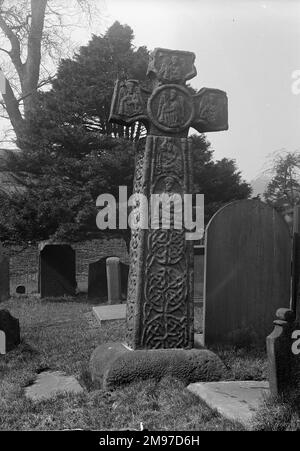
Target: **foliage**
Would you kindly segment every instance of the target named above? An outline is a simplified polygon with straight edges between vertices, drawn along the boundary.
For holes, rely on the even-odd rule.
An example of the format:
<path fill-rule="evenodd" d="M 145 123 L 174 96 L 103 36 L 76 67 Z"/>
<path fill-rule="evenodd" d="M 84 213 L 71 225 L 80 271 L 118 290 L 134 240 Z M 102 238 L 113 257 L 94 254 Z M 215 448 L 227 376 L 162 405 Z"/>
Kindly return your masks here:
<path fill-rule="evenodd" d="M 76 240 L 100 233 L 96 228 L 96 198 L 103 193 L 109 193 L 118 198 L 118 186 L 128 186 L 128 196 L 132 191 L 134 168 L 134 151 L 132 143 L 143 134 L 143 126 L 125 127 L 110 124 L 108 119 L 115 78 L 135 78 L 145 85 L 149 51 L 144 47 L 134 48 L 132 44 L 133 34 L 131 28 L 116 22 L 108 30 L 104 36 L 93 36 L 88 45 L 81 47 L 78 53 L 71 59 L 62 60 L 50 91 L 38 93 L 38 102 L 29 119 L 22 152 L 8 154 L 5 170 L 10 172 L 20 189 L 7 196 L 2 194 L 2 214 L 0 220 L 0 239 L 17 242 L 24 241 L 36 241 L 52 237 L 65 240 Z M 251 191 L 249 185 L 243 181 L 234 161 L 225 158 L 220 161 L 213 161 L 213 152 L 205 136 L 193 135 L 191 141 L 194 159 L 194 170 L 195 192 L 205 195 L 206 221 L 224 203 L 249 196 Z M 129 231 L 121 231 L 128 244 Z"/>
<path fill-rule="evenodd" d="M 273 206 L 280 212 L 284 213 L 290 211 L 294 206 L 299 204 L 300 200 L 300 153 L 296 151 L 294 152 L 281 152 L 275 155 L 275 157 L 272 162 L 272 174 L 273 176 L 266 189 L 264 196 L 267 202 Z"/>

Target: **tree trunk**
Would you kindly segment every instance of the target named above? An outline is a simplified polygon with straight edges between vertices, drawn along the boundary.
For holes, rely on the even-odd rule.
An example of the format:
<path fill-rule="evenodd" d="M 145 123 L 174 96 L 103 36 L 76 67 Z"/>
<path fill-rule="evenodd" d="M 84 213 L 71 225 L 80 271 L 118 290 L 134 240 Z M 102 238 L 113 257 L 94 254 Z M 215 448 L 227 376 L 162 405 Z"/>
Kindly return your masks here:
<path fill-rule="evenodd" d="M 22 89 L 22 94 L 24 105 L 24 114 L 26 120 L 33 107 L 36 99 L 38 83 L 39 82 L 41 58 L 41 51 L 42 39 L 47 1 L 48 0 L 31 0 L 31 15 L 32 13 L 30 32 L 29 31 L 27 50 L 27 59 L 24 68 L 24 75 L 21 81 Z"/>

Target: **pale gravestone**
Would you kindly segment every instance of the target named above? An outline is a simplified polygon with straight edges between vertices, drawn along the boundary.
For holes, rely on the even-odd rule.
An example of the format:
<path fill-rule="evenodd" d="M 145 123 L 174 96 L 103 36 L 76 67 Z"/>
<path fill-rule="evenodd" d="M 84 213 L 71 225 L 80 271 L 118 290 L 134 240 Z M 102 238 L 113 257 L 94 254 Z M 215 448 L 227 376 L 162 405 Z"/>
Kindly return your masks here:
<path fill-rule="evenodd" d="M 48 244 L 41 246 L 39 263 L 40 262 L 39 276 L 40 278 L 40 288 L 41 298 L 48 297 L 73 296 L 75 295 L 76 287 L 76 269 L 75 252 L 69 245 L 59 244 Z"/>
<path fill-rule="evenodd" d="M 291 256 L 291 240 L 288 227 L 281 216 L 272 208 L 258 200 L 242 200 L 231 203 L 217 212 L 208 224 L 206 232 L 206 265 L 204 301 L 205 305 L 205 345 L 230 343 L 240 345 L 259 342 L 264 343 L 267 335 L 271 330 L 274 313 L 280 307 L 289 307 L 290 298 Z"/>
<path fill-rule="evenodd" d="M 0 355 L 5 355 L 6 353 L 6 335 L 3 330 L 2 332 L 0 329 Z"/>
<path fill-rule="evenodd" d="M 192 153 L 187 136 L 191 126 L 201 133 L 228 129 L 227 97 L 225 92 L 215 89 L 202 88 L 194 97 L 185 83 L 196 75 L 196 69 L 194 65 L 195 56 L 192 52 L 176 51 L 158 48 L 151 55 L 148 70 L 148 75 L 152 85 L 151 91 L 145 89 L 137 80 L 117 81 L 112 102 L 110 120 L 121 125 L 130 126 L 139 120 L 146 126 L 148 133 L 146 140 L 140 140 L 136 148 L 136 166 L 134 184 L 134 192 L 144 194 L 149 201 L 152 194 L 159 194 L 163 193 L 169 197 L 193 193 L 193 170 Z M 168 229 L 159 228 L 147 229 L 139 228 L 132 230 L 127 303 L 127 331 L 126 342 L 131 349 L 192 348 L 194 344 L 193 321 L 193 242 L 185 239 L 185 229 L 176 229 L 174 225 Z"/>
<path fill-rule="evenodd" d="M 2 246 L 0 243 L 0 302 L 3 302 L 9 299 L 10 294 L 9 277 L 9 260 L 8 258 L 5 254 Z"/>
<path fill-rule="evenodd" d="M 122 299 L 121 288 L 121 276 L 120 259 L 117 257 L 109 257 L 106 261 L 107 282 L 108 292 L 108 304 L 120 304 Z"/>
<path fill-rule="evenodd" d="M 89 264 L 88 281 L 88 299 L 92 301 L 96 301 L 98 303 L 107 303 L 108 290 L 107 281 L 107 277 L 106 262 L 107 258 L 105 257 L 96 262 L 91 263 Z M 120 261 L 121 287 L 121 298 L 122 300 L 126 299 L 127 294 L 128 276 L 130 266 Z"/>
<path fill-rule="evenodd" d="M 5 344 L 5 353 L 12 350 L 20 344 L 20 331 L 19 320 L 13 317 L 8 310 L 0 310 L 0 331 L 2 332 L 1 345 L 1 350 Z M 4 342 L 3 339 L 3 333 L 4 335 Z"/>

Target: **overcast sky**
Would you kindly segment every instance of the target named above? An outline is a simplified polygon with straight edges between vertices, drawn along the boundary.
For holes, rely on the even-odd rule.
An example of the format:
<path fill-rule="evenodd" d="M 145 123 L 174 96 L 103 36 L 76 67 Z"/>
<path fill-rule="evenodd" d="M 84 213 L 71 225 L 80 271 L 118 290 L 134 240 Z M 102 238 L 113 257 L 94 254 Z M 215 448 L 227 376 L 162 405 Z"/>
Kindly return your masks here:
<path fill-rule="evenodd" d="M 234 158 L 246 179 L 250 180 L 258 175 L 262 170 L 269 154 L 282 148 L 292 151 L 300 149 L 300 94 L 296 95 L 292 93 L 293 72 L 300 69 L 300 2 L 296 0 L 179 0 L 101 0 L 105 11 L 104 27 L 109 26 L 113 21 L 118 20 L 131 26 L 135 35 L 135 45 L 145 45 L 150 49 L 157 47 L 193 51 L 196 55 L 197 76 L 191 83 L 196 88 L 207 87 L 218 88 L 226 91 L 229 99 L 229 131 L 208 134 L 217 159 L 225 157 Z"/>

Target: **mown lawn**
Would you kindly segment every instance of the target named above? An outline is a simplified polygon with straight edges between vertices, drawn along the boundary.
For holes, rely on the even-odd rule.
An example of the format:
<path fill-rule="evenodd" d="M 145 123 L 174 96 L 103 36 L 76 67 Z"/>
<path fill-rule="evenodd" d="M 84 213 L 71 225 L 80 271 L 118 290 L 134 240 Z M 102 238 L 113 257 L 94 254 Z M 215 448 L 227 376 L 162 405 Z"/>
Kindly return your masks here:
<path fill-rule="evenodd" d="M 158 383 L 154 381 L 139 382 L 112 392 L 107 392 L 97 389 L 91 385 L 88 374 L 88 366 L 90 355 L 97 345 L 110 341 L 122 341 L 124 336 L 124 321 L 106 323 L 100 328 L 93 316 L 91 306 L 82 299 L 75 299 L 56 301 L 33 298 L 16 298 L 1 304 L 1 308 L 6 308 L 20 320 L 22 339 L 22 343 L 19 348 L 5 356 L 0 356 L 0 430 L 50 430 L 73 429 L 102 430 L 140 429 L 140 422 L 147 430 L 242 430 L 240 425 L 226 420 L 209 408 L 178 381 L 166 378 Z M 61 370 L 68 374 L 76 376 L 85 389 L 84 393 L 77 395 L 61 395 L 50 400 L 34 403 L 24 397 L 24 388 L 32 382 L 37 373 L 48 368 L 52 370 Z M 244 352 L 239 355 L 235 351 L 223 350 L 223 357 L 229 372 L 223 377 L 242 379 L 246 376 L 254 378 L 259 375 L 263 378 L 262 362 L 265 357 L 260 355 L 249 363 L 249 353 Z"/>

